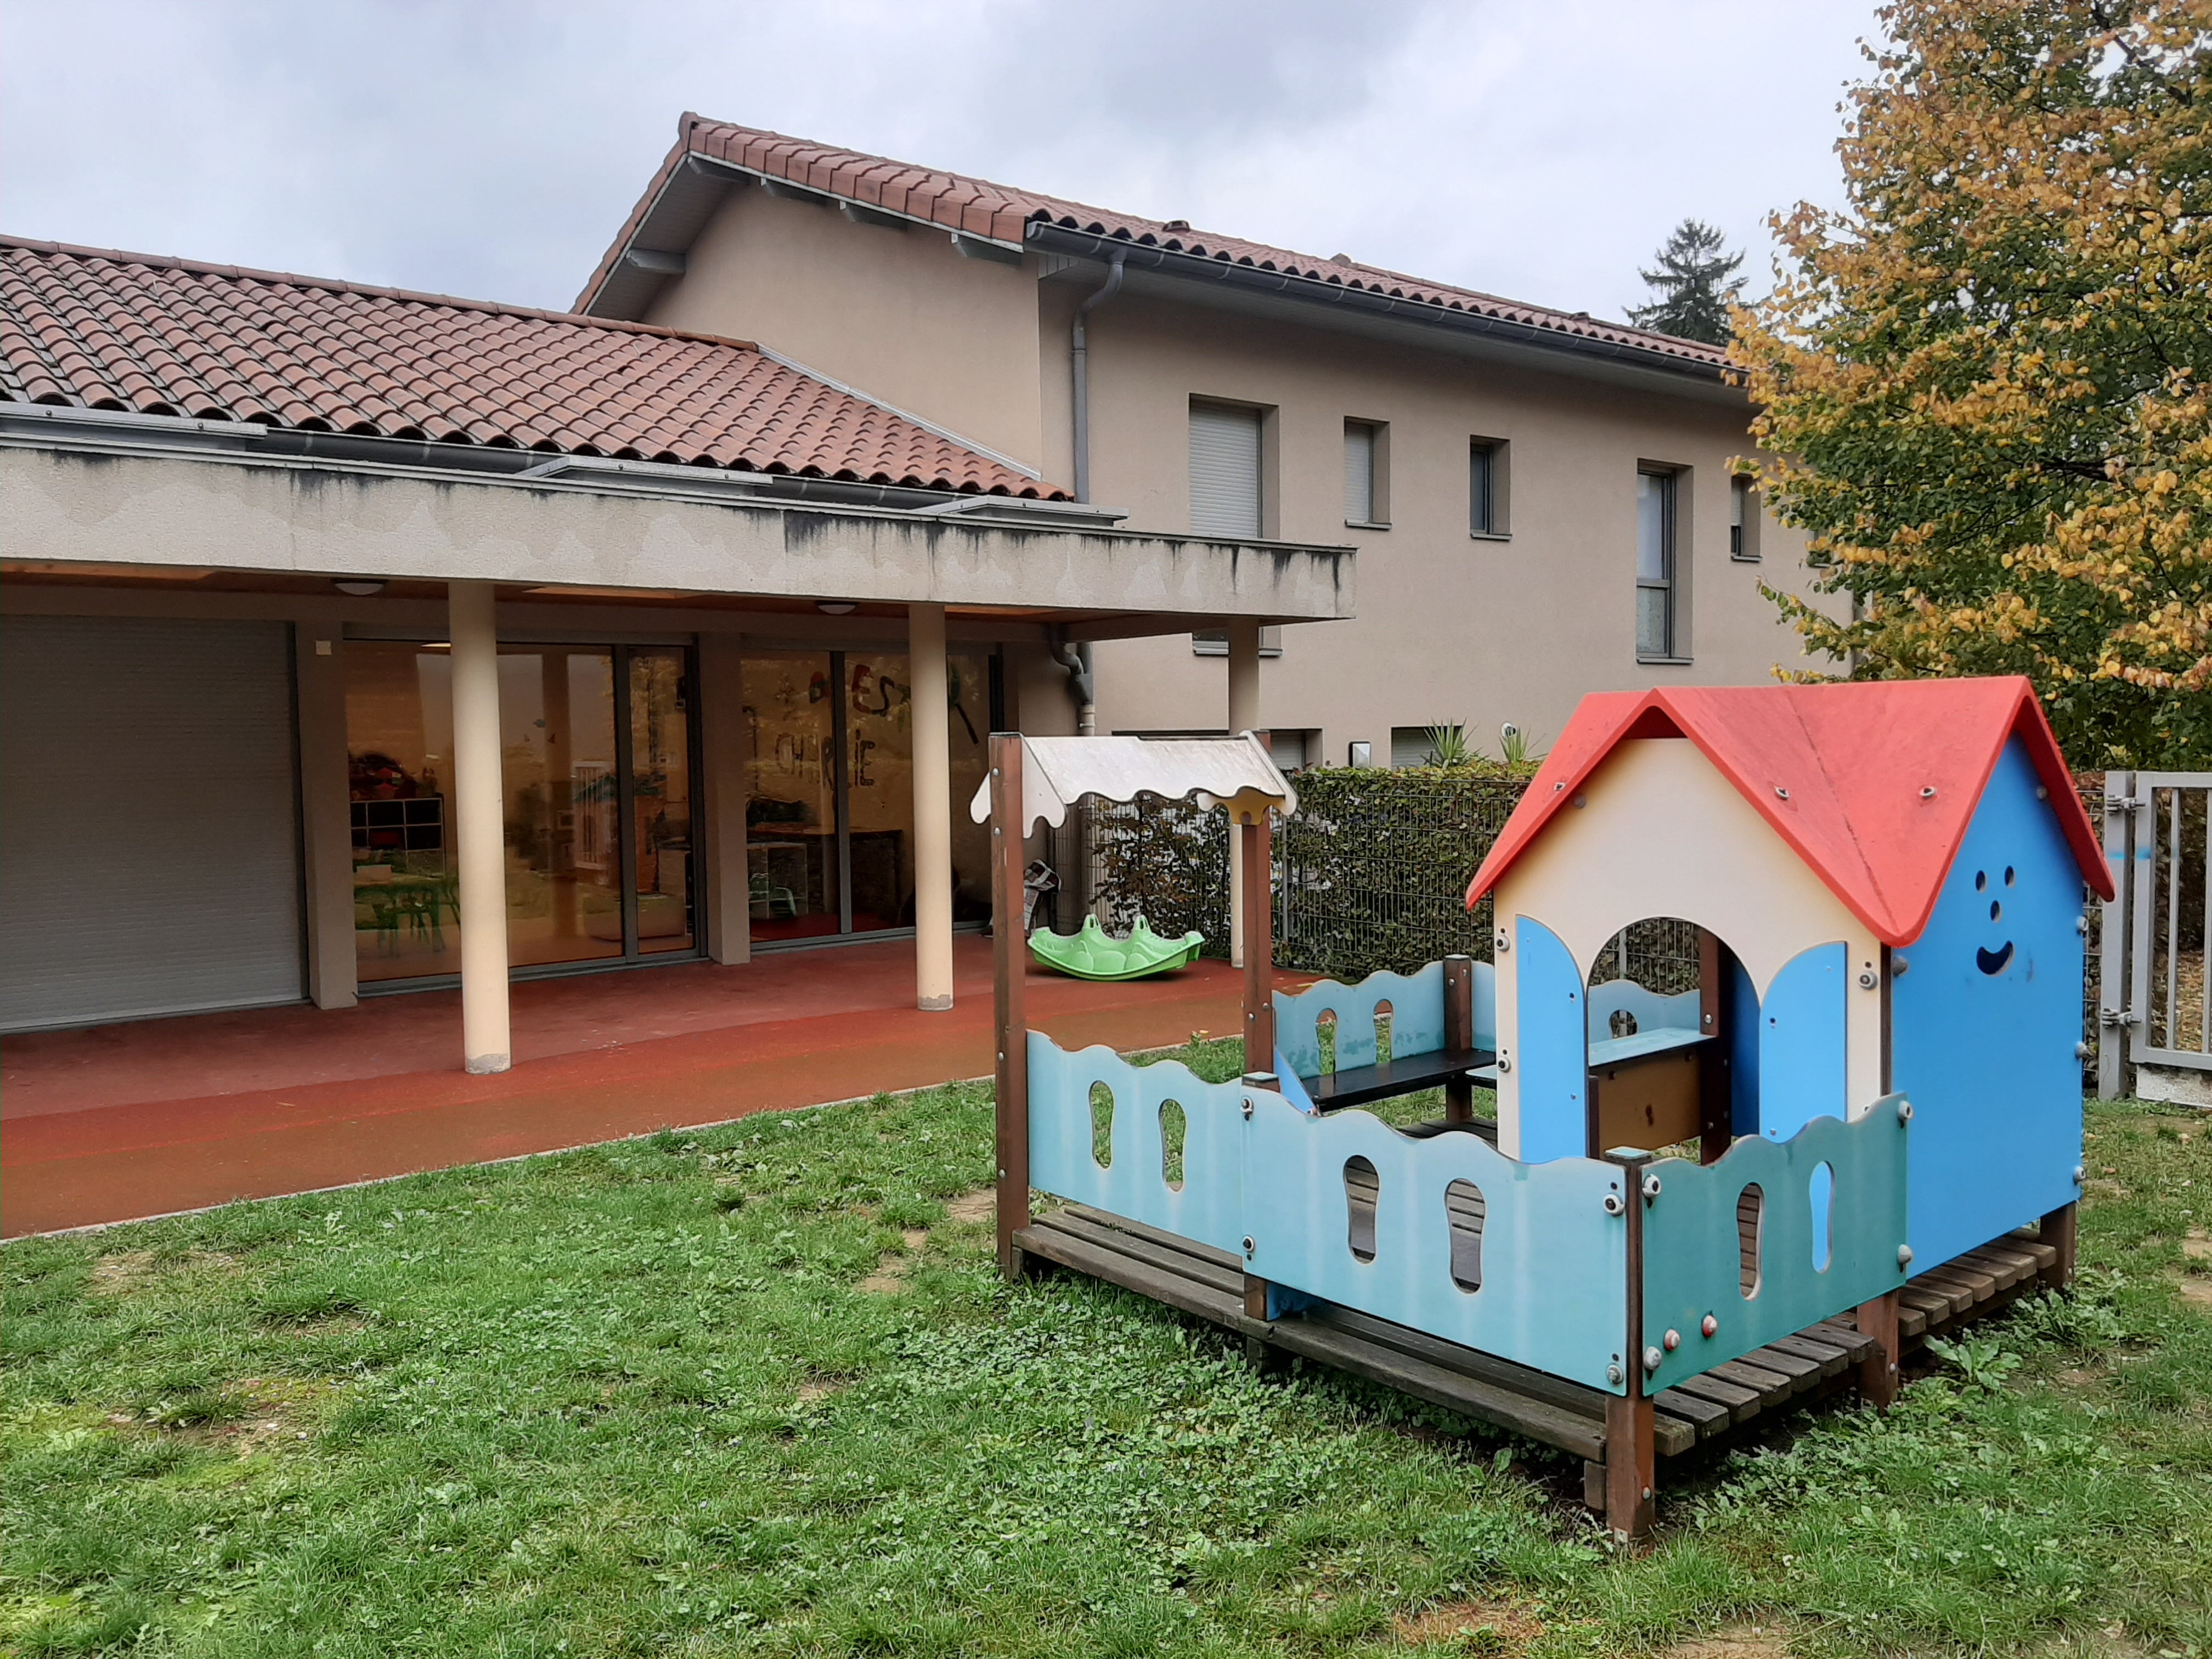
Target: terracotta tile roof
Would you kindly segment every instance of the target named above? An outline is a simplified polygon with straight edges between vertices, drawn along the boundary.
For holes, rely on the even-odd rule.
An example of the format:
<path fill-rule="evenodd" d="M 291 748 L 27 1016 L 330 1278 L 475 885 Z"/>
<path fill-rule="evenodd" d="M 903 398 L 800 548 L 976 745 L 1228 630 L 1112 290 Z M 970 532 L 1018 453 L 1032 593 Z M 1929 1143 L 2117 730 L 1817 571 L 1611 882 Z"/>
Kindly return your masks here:
<path fill-rule="evenodd" d="M 1726 360 L 1719 349 L 1698 342 L 1513 301 L 1355 262 L 1334 260 L 1106 210 L 919 166 L 686 113 L 680 120 L 678 140 L 576 302 L 584 310 L 603 286 L 672 173 L 695 154 L 836 197 L 1013 246 L 1022 246 L 1031 222 L 1200 258 L 1314 281 L 1668 357 L 1717 370 Z"/>
<path fill-rule="evenodd" d="M 827 477 L 938 489 L 1064 498 L 1060 492 L 903 416 L 781 362 L 752 343 L 629 324 L 297 276 L 0 236 L 0 398 L 90 409 L 262 422 L 275 427 Z"/>

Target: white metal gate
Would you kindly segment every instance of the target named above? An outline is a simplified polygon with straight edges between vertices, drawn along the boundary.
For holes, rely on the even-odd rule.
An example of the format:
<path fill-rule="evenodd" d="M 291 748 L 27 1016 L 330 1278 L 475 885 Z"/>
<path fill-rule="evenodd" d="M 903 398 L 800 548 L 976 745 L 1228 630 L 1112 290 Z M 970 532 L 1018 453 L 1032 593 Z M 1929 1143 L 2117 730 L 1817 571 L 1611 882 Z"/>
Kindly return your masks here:
<path fill-rule="evenodd" d="M 2131 1091 L 2127 1069 L 2137 1068 L 2134 1093 L 2212 1105 L 2212 988 L 2206 973 L 2206 936 L 2212 932 L 2212 885 L 2206 878 L 2212 860 L 2212 772 L 2112 771 L 2106 775 L 2104 844 L 2119 891 L 2101 915 L 2099 1094 L 2108 1098 Z"/>

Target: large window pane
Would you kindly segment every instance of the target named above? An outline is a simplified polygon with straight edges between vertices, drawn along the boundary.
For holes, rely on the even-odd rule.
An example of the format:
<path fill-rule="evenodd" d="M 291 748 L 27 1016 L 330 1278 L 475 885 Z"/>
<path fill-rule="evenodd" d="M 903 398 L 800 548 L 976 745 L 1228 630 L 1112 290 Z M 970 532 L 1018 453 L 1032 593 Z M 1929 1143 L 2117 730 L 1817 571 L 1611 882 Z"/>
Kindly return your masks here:
<path fill-rule="evenodd" d="M 534 646 L 501 646 L 499 658 L 510 963 L 518 967 L 621 957 L 623 939 L 612 653 L 606 648 Z"/>
<path fill-rule="evenodd" d="M 848 694 L 847 732 L 852 930 L 861 933 L 913 925 L 914 875 L 911 686 L 906 655 L 849 653 L 843 659 Z"/>
<path fill-rule="evenodd" d="M 637 648 L 629 653 L 633 789 L 635 879 L 638 899 L 638 950 L 645 953 L 692 950 L 695 946 L 689 714 L 684 696 L 684 656 L 678 648 Z"/>
<path fill-rule="evenodd" d="M 951 843 L 954 888 L 953 915 L 956 922 L 988 921 L 991 909 L 988 827 L 972 819 L 969 806 L 988 776 L 990 719 L 990 660 L 986 656 L 954 653 L 948 658 L 951 773 Z"/>
<path fill-rule="evenodd" d="M 449 797 L 452 737 L 450 660 L 445 652 L 409 643 L 351 641 L 346 647 L 348 739 L 357 969 L 362 981 L 458 971 L 459 941 L 452 859 Z"/>
<path fill-rule="evenodd" d="M 1641 586 L 1638 592 L 1638 628 L 1637 647 L 1639 656 L 1664 657 L 1671 654 L 1670 592 L 1663 587 Z"/>
<path fill-rule="evenodd" d="M 835 741 L 836 687 L 828 653 L 765 653 L 748 655 L 744 661 L 744 710 L 751 736 L 747 815 L 751 937 L 757 942 L 833 934 L 840 931 L 840 901 L 836 840 Z"/>
<path fill-rule="evenodd" d="M 1638 574 L 1640 580 L 1662 580 L 1670 578 L 1671 528 L 1673 478 L 1663 475 L 1646 472 L 1638 475 L 1639 485 L 1638 525 Z"/>

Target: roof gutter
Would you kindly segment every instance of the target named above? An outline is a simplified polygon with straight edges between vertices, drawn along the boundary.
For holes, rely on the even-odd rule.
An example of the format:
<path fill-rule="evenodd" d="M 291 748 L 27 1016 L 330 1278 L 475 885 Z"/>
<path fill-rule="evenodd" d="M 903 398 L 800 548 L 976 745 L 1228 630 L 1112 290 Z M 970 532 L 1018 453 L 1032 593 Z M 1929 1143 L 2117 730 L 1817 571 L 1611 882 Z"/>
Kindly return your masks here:
<path fill-rule="evenodd" d="M 1470 334 L 1486 335 L 1510 343 L 1601 359 L 1714 384 L 1726 384 L 1726 371 L 1719 365 L 1450 307 L 1401 298 L 1293 274 L 1146 246 L 1110 235 L 1072 230 L 1036 219 L 1027 227 L 1027 244 L 1032 250 L 1108 262 L 1118 268 L 1126 264 L 1157 270 L 1167 276 L 1281 295 L 1301 302 L 1322 304 Z"/>

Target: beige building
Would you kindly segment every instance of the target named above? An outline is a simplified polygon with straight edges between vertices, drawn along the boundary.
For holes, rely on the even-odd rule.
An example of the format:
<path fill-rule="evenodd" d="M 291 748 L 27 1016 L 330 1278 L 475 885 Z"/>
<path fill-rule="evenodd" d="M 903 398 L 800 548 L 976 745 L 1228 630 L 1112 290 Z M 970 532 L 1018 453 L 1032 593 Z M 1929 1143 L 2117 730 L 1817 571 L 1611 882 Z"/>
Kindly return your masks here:
<path fill-rule="evenodd" d="M 1418 760 L 1435 725 L 1461 723 L 1483 748 L 1511 720 L 1540 740 L 1557 733 L 1583 693 L 1657 684 L 1759 682 L 1801 657 L 1761 584 L 1803 592 L 1802 541 L 1766 521 L 1729 462 L 1747 449 L 1747 402 L 1707 346 L 1407 277 L 1337 257 L 1322 259 L 687 115 L 675 148 L 577 301 L 589 313 L 768 340 L 815 372 L 935 422 L 1025 472 L 1073 480 L 1079 500 L 1109 504 L 1145 532 L 1357 548 L 1363 582 L 1356 620 L 1269 634 L 1260 719 L 1290 760 Z M 1097 646 L 1096 729 L 1152 732 L 1219 730 L 1224 720 L 1219 637 L 1203 629 Z"/>

